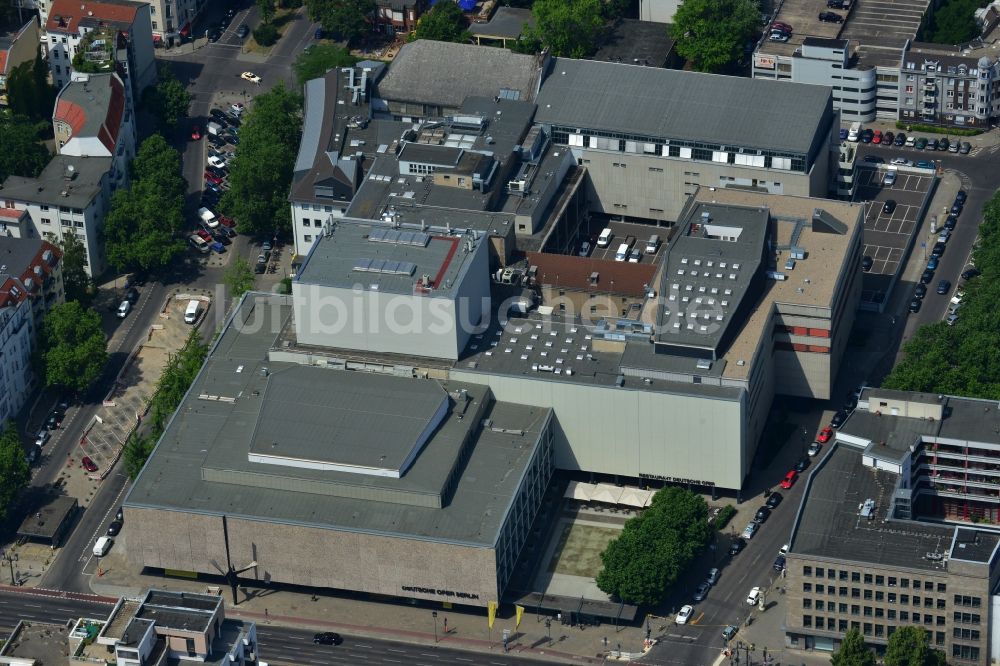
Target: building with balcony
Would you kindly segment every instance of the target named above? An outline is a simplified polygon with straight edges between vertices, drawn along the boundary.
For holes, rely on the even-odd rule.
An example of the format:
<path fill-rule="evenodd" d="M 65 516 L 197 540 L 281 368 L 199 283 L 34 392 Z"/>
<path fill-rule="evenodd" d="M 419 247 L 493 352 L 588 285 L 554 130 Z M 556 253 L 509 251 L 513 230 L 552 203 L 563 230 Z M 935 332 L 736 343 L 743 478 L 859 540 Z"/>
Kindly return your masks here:
<path fill-rule="evenodd" d="M 881 654 L 894 631 L 903 626 L 923 627 L 932 647 L 945 653 L 948 663 L 958 666 L 991 664 L 996 637 L 995 612 L 1000 602 L 997 585 L 1000 574 L 1000 535 L 996 531 L 923 519 L 911 512 L 910 479 L 912 472 L 905 449 L 918 433 L 932 423 L 943 429 L 961 429 L 967 423 L 974 431 L 982 428 L 974 419 L 945 426 L 945 422 L 963 417 L 959 410 L 948 416 L 939 409 L 945 406 L 916 395 L 905 401 L 887 391 L 866 390 L 868 406 L 861 406 L 845 423 L 846 437 L 839 433 L 835 444 L 808 477 L 802 502 L 793 526 L 785 573 L 786 644 L 797 649 L 835 651 L 847 630 L 858 629 L 868 645 Z M 861 445 L 862 432 L 887 438 Z M 892 419 L 898 426 L 889 431 L 876 421 Z M 874 404 L 886 403 L 884 417 L 870 410 Z M 912 426 L 902 425 L 900 419 L 910 418 Z"/>
<path fill-rule="evenodd" d="M 219 595 L 178 592 L 151 589 L 139 598 L 122 597 L 115 604 L 107 618 L 78 618 L 71 624 L 55 624 L 20 621 L 0 649 L 0 664 L 66 664 L 70 666 L 95 666 L 109 664 L 123 666 L 203 664 L 207 666 L 268 666 L 260 660 L 255 622 L 225 618 L 224 598 Z"/>
<path fill-rule="evenodd" d="M 163 45 L 170 46 L 174 44 L 195 37 L 192 33 L 193 23 L 207 4 L 207 0 L 152 0 L 149 6 L 153 44 L 157 46 Z"/>
<path fill-rule="evenodd" d="M 145 88 L 155 83 L 157 74 L 153 53 L 153 42 L 150 16 L 151 4 L 129 0 L 103 0 L 88 2 L 73 0 L 53 0 L 44 26 L 49 65 L 54 85 L 61 88 L 72 79 L 73 72 L 78 69 L 86 73 L 117 73 L 126 84 L 127 93 L 133 106 Z"/>
<path fill-rule="evenodd" d="M 906 52 L 900 74 L 900 119 L 916 123 L 978 127 L 988 127 L 1000 117 L 1000 49 L 993 45 L 976 48 L 963 48 L 921 43 L 912 43 Z"/>
<path fill-rule="evenodd" d="M 7 80 L 15 68 L 26 63 L 29 68 L 38 53 L 39 43 L 39 31 L 37 19 L 32 16 L 18 30 L 5 34 L 0 34 L 0 108 L 7 108 Z"/>
<path fill-rule="evenodd" d="M 63 252 L 49 242 L 36 238 L 15 238 L 0 234 L 0 389 L 0 423 L 16 417 L 36 384 L 31 361 L 44 315 L 55 305 L 63 302 L 65 297 L 60 260 Z"/>
<path fill-rule="evenodd" d="M 36 178 L 9 176 L 0 187 L 0 198 L 5 210 L 2 216 L 8 235 L 17 238 L 41 238 L 58 245 L 69 235 L 74 235 L 85 247 L 84 265 L 89 276 L 99 275 L 106 266 L 102 243 L 99 235 L 117 179 L 113 177 L 113 157 L 79 157 L 67 155 L 56 155 Z"/>
<path fill-rule="evenodd" d="M 419 18 L 432 2 L 425 0 L 376 0 L 373 21 L 373 27 L 375 31 L 388 35 L 405 34 L 414 29 Z"/>

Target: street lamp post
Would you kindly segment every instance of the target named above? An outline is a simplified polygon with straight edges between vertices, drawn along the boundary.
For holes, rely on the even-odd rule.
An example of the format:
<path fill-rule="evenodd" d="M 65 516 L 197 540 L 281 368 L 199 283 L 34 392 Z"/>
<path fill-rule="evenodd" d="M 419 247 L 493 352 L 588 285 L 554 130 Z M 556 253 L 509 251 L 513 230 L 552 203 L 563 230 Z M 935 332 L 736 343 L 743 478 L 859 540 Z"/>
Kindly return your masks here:
<path fill-rule="evenodd" d="M 13 564 L 18 558 L 17 554 L 6 552 L 8 551 L 0 551 L 0 563 L 7 563 L 10 568 L 10 572 L 11 584 L 12 586 L 16 585 L 13 567 Z"/>
<path fill-rule="evenodd" d="M 437 628 L 437 619 L 438 615 L 437 611 L 432 611 L 432 615 L 434 622 L 434 631 L 435 645 L 438 641 Z"/>
<path fill-rule="evenodd" d="M 548 637 L 548 641 L 551 645 L 552 640 L 551 637 L 551 622 L 552 624 L 551 618 L 546 618 L 545 621 L 545 625 L 547 632 Z"/>

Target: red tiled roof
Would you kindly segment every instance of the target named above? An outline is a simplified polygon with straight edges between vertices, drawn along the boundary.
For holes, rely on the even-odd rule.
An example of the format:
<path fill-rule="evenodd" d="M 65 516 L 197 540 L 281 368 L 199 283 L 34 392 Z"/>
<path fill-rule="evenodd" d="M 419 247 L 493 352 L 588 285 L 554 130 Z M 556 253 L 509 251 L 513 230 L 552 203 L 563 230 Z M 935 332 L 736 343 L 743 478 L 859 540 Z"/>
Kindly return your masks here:
<path fill-rule="evenodd" d="M 106 117 L 99 133 L 99 138 L 110 153 L 114 154 L 116 144 L 124 113 L 125 101 L 124 87 L 120 79 L 116 76 L 112 76 L 110 80 L 111 84 L 111 92 Z"/>
<path fill-rule="evenodd" d="M 6 74 L 6 66 L 8 58 L 8 50 L 0 50 L 0 73 Z"/>
<path fill-rule="evenodd" d="M 86 114 L 83 108 L 75 103 L 62 99 L 58 99 L 54 116 L 54 120 L 59 120 L 67 123 L 70 127 L 74 136 L 80 132 L 86 121 Z"/>
<path fill-rule="evenodd" d="M 46 29 L 49 32 L 70 33 L 74 34 L 78 33 L 80 20 L 88 17 L 131 24 L 134 20 L 138 9 L 143 5 L 139 3 L 132 4 L 97 2 L 82 2 L 78 0 L 55 0 L 50 9 Z"/>
<path fill-rule="evenodd" d="M 19 220 L 26 211 L 13 208 L 0 208 L 0 217 L 10 219 Z"/>
<path fill-rule="evenodd" d="M 636 297 L 644 295 L 648 287 L 652 282 L 657 269 L 657 265 L 650 263 L 633 263 L 604 260 L 568 255 L 528 252 L 527 256 L 529 265 L 537 267 L 536 279 L 540 284 L 593 293 L 610 293 Z M 591 284 L 590 275 L 597 272 L 598 278 L 596 284 Z"/>

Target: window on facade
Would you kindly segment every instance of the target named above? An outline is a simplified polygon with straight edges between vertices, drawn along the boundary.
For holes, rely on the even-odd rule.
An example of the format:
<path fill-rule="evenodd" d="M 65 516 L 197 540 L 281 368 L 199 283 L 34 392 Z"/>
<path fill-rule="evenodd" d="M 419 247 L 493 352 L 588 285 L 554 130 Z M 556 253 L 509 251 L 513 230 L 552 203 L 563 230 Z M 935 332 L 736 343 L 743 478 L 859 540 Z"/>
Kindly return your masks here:
<path fill-rule="evenodd" d="M 304 235 L 304 242 L 308 242 L 307 243 L 312 241 L 312 236 L 310 235 Z"/>

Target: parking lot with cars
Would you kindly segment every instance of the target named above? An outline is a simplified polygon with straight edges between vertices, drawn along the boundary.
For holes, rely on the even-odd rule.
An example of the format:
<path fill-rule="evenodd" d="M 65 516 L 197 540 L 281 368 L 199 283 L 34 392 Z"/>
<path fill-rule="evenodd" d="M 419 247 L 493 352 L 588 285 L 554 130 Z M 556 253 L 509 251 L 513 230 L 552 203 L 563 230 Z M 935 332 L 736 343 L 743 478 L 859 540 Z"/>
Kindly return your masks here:
<path fill-rule="evenodd" d="M 664 249 L 672 228 L 604 219 L 595 216 L 591 221 L 588 236 L 581 239 L 573 251 L 580 256 L 609 261 L 621 260 L 636 263 L 655 263 L 657 255 Z M 623 245 L 628 246 L 623 259 L 618 257 Z"/>

